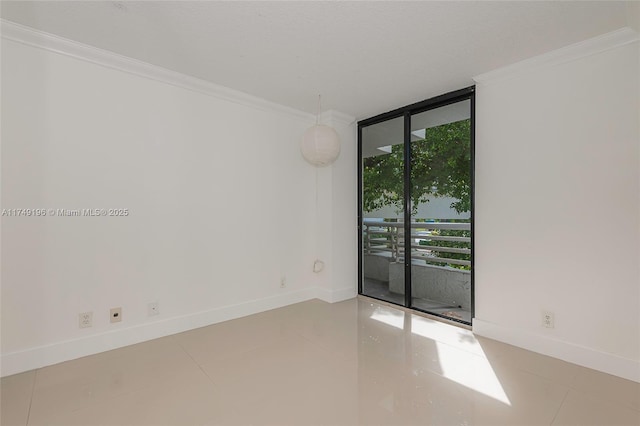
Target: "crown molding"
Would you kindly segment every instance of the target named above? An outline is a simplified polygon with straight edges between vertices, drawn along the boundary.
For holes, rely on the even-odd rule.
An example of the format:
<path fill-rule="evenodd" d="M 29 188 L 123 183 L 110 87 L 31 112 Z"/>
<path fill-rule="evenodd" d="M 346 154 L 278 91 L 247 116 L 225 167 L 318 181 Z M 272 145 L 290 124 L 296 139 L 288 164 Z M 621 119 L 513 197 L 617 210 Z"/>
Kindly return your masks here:
<path fill-rule="evenodd" d="M 473 77 L 474 81 L 479 84 L 487 84 L 507 78 L 526 73 L 545 66 L 552 66 L 568 62 L 628 44 L 640 40 L 640 34 L 628 27 L 623 28 L 546 53 Z"/>
<path fill-rule="evenodd" d="M 305 121 L 314 121 L 315 115 L 301 111 L 213 83 L 118 54 L 44 32 L 3 19 L 0 19 L 1 38 L 74 58 L 178 87 L 220 99 L 266 111 L 284 113 Z"/>
<path fill-rule="evenodd" d="M 356 118 L 352 116 L 342 112 L 335 110 L 328 110 L 320 113 L 320 118 L 321 122 L 330 122 L 334 124 L 339 125 L 350 126 L 356 122 Z"/>

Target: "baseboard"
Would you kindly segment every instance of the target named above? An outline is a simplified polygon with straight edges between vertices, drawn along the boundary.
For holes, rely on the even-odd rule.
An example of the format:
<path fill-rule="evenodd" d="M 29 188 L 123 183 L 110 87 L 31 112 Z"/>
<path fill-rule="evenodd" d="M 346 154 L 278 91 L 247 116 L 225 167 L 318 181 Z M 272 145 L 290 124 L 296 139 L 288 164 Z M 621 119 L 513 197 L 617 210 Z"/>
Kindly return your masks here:
<path fill-rule="evenodd" d="M 309 288 L 233 305 L 225 306 L 201 312 L 170 318 L 126 328 L 93 335 L 77 339 L 65 341 L 11 353 L 3 354 L 0 359 L 0 376 L 7 376 L 34 369 L 146 341 L 213 324 L 257 313 L 308 300 L 317 297 L 317 288 Z"/>
<path fill-rule="evenodd" d="M 486 337 L 569 362 L 637 382 L 640 382 L 640 361 L 621 357 L 613 354 L 599 351 L 586 347 L 540 335 L 480 320 L 474 318 L 472 330 L 474 334 Z"/>
<path fill-rule="evenodd" d="M 329 303 L 334 303 L 354 298 L 357 296 L 357 290 L 355 286 L 335 290 L 331 290 L 320 287 L 316 288 L 316 297 L 319 299 Z"/>

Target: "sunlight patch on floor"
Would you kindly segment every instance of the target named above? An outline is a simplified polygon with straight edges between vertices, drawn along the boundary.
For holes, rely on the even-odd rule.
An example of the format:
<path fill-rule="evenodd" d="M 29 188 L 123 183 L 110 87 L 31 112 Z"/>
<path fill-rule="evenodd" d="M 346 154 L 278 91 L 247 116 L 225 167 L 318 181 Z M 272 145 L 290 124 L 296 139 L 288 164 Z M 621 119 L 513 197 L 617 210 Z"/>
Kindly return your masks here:
<path fill-rule="evenodd" d="M 470 389 L 483 394 L 507 405 L 511 407 L 511 403 L 488 360 L 484 357 L 466 353 L 441 342 L 435 342 L 438 355 L 438 360 L 444 377 L 462 385 Z"/>
<path fill-rule="evenodd" d="M 451 326 L 428 319 L 411 315 L 411 321 L 406 325 L 410 328 L 405 330 L 405 311 L 378 308 L 371 314 L 370 318 L 406 332 L 410 332 L 433 341 L 437 349 L 438 359 L 442 376 L 459 384 L 496 400 L 511 407 L 511 403 L 485 354 L 472 332 L 467 330 L 457 330 Z M 473 349 L 472 353 L 464 349 Z"/>
<path fill-rule="evenodd" d="M 443 376 L 468 388 L 490 397 L 510 406 L 511 403 L 479 343 L 471 331 L 461 329 L 453 331 L 452 326 L 424 318 L 413 316 L 411 320 L 411 332 L 434 341 L 438 354 L 438 360 Z"/>

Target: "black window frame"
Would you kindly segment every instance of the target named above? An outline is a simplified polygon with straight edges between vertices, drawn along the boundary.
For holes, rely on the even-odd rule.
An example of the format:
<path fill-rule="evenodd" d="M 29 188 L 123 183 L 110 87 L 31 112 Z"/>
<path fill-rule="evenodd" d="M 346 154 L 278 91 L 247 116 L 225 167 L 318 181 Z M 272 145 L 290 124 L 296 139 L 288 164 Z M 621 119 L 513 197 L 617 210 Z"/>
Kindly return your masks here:
<path fill-rule="evenodd" d="M 411 247 L 411 234 L 410 230 L 411 216 L 411 193 L 410 189 L 411 167 L 411 116 L 417 114 L 466 100 L 470 101 L 470 123 L 471 188 L 470 192 L 471 204 L 470 226 L 471 230 L 471 322 L 475 315 L 475 217 L 475 86 L 470 86 L 466 88 L 451 92 L 399 108 L 362 120 L 358 122 L 357 133 L 358 183 L 358 294 L 385 302 L 422 312 L 454 322 L 470 325 L 472 323 L 463 320 L 449 317 L 415 307 L 412 305 L 411 256 L 404 255 L 405 296 L 404 305 L 373 297 L 363 293 L 363 245 L 362 164 L 362 132 L 363 128 L 400 117 L 404 117 L 404 199 L 405 247 Z"/>

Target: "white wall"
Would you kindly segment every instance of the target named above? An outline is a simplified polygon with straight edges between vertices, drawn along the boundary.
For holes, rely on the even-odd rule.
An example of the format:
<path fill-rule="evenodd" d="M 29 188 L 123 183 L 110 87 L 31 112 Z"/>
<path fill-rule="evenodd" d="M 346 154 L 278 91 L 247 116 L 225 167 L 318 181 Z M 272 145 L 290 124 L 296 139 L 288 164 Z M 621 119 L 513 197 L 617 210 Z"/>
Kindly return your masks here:
<path fill-rule="evenodd" d="M 129 208 L 129 217 L 2 217 L 2 375 L 12 373 L 315 297 L 317 280 L 311 269 L 316 247 L 313 225 L 315 215 L 314 168 L 303 161 L 298 144 L 305 129 L 314 122 L 312 117 L 260 102 L 234 102 L 5 39 L 2 43 L 2 208 Z M 93 328 L 78 329 L 78 312 L 93 311 Z M 123 322 L 109 325 L 109 308 L 123 307 Z M 147 317 L 147 302 L 159 301 L 161 316 Z M 286 275 L 287 288 L 280 289 L 281 276 Z"/>
<path fill-rule="evenodd" d="M 476 147 L 475 278 L 476 316 L 474 332 L 640 382 L 640 95 L 639 42 L 623 43 L 638 36 L 625 32 L 600 38 L 478 78 Z M 541 327 L 542 309 L 555 311 L 555 329 Z"/>
<path fill-rule="evenodd" d="M 626 4 L 627 11 L 626 13 L 627 23 L 629 27 L 633 29 L 637 32 L 640 32 L 640 2 L 636 1 L 627 1 Z"/>
<path fill-rule="evenodd" d="M 2 39 L 2 208 L 130 208 L 127 218 L 2 218 L 2 310 L 1 371 L 2 375 L 116 347 L 317 296 L 332 302 L 355 295 L 357 271 L 356 158 L 355 126 L 350 118 L 331 111 L 322 120 L 336 128 L 342 139 L 342 154 L 334 165 L 318 170 L 318 198 L 316 202 L 316 172 L 299 155 L 298 141 L 313 117 L 221 90 L 218 97 L 166 83 Z M 640 356 L 640 219 L 638 42 L 563 62 L 552 52 L 552 64 L 499 71 L 479 81 L 477 103 L 476 207 L 476 309 L 475 332 L 635 380 Z M 540 309 L 555 311 L 556 329 L 540 328 Z M 94 327 L 78 330 L 77 313 L 94 311 Z M 123 323 L 108 324 L 108 309 L 123 306 Z M 162 315 L 148 318 L 146 303 L 158 300 Z M 310 271 L 316 257 L 328 264 L 319 275 Z M 287 277 L 287 288 L 280 289 L 281 276 Z"/>
<path fill-rule="evenodd" d="M 357 143 L 355 118 L 335 111 L 329 111 L 322 114 L 321 121 L 325 124 L 332 126 L 338 133 L 341 140 L 341 152 L 336 161 L 330 166 L 318 169 L 318 201 L 317 224 L 318 258 L 325 263 L 325 268 L 317 275 L 318 297 L 329 302 L 335 302 L 355 297 L 357 293 L 357 266 L 358 260 L 357 249 Z"/>
<path fill-rule="evenodd" d="M 341 155 L 332 166 L 331 192 L 332 196 L 332 226 L 331 230 L 332 242 L 332 261 L 333 275 L 331 279 L 333 294 L 332 301 L 340 301 L 357 295 L 358 263 L 357 177 L 357 164 L 359 160 L 357 156 L 357 124 L 355 118 L 337 114 L 333 114 L 332 124 L 341 137 L 342 145 Z"/>

